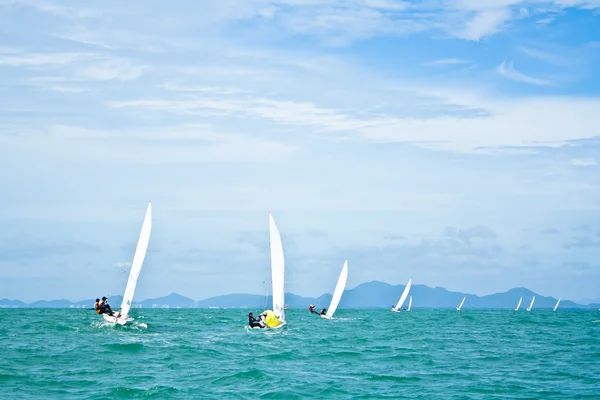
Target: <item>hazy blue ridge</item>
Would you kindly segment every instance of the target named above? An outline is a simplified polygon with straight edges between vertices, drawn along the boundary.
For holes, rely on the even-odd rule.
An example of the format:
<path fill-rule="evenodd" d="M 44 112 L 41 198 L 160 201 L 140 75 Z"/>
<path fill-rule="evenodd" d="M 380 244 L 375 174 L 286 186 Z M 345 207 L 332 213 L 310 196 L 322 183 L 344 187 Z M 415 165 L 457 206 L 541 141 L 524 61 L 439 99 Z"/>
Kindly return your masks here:
<path fill-rule="evenodd" d="M 524 297 L 521 307 L 526 308 L 534 295 L 536 296 L 534 309 L 548 309 L 555 306 L 557 299 L 553 297 L 542 296 L 526 288 L 514 288 L 502 293 L 498 293 L 482 296 L 458 292 L 453 292 L 441 287 L 434 288 L 424 285 L 413 285 L 409 294 L 413 297 L 413 308 L 453 308 L 457 306 L 463 297 L 467 296 L 463 309 L 507 309 L 516 307 L 519 298 Z M 262 308 L 271 304 L 271 298 L 263 295 L 249 294 L 231 294 L 213 297 L 198 301 L 172 292 L 167 296 L 149 299 L 134 303 L 134 307 L 153 308 L 169 307 L 184 308 Z M 339 307 L 349 309 L 368 309 L 389 308 L 397 302 L 405 286 L 401 285 L 392 285 L 382 282 L 374 281 L 361 284 L 354 288 L 345 291 L 341 300 Z M 18 308 L 24 307 L 37 308 L 80 308 L 93 306 L 94 299 L 73 302 L 66 300 L 41 300 L 30 303 L 26 303 L 16 300 L 0 299 L 0 307 L 7 307 Z M 291 308 L 307 308 L 309 304 L 316 304 L 320 307 L 327 307 L 331 300 L 331 294 L 325 294 L 316 298 L 300 296 L 292 293 L 286 293 L 286 304 Z M 583 305 L 567 300 L 561 300 L 560 309 L 600 309 L 600 304 Z M 112 307 L 118 307 L 123 299 L 120 295 L 110 295 L 109 300 Z"/>

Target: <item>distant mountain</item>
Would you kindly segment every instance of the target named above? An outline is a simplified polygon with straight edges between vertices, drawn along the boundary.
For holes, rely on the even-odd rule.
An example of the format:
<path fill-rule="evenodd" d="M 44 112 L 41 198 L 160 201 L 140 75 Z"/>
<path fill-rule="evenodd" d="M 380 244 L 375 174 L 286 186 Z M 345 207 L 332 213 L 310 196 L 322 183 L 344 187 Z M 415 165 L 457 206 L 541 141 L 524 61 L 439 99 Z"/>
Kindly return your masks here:
<path fill-rule="evenodd" d="M 17 307 L 23 307 L 27 305 L 25 303 L 18 300 L 12 300 L 5 298 L 1 299 L 0 300 L 0 307 L 4 308 Z"/>
<path fill-rule="evenodd" d="M 515 288 L 503 293 L 480 296 L 458 292 L 452 292 L 440 287 L 431 288 L 425 285 L 412 285 L 410 294 L 413 298 L 413 308 L 454 308 L 458 306 L 463 297 L 467 297 L 463 309 L 510 309 L 516 307 L 519 297 L 523 297 L 522 309 L 527 307 L 533 295 L 537 296 L 533 309 L 552 309 L 558 299 L 541 296 L 525 288 Z M 382 282 L 374 281 L 372 282 L 364 283 L 352 289 L 345 290 L 339 305 L 339 309 L 365 309 L 390 308 L 395 305 L 406 285 L 392 285 Z M 260 309 L 271 304 L 271 299 L 260 295 L 240 294 L 234 294 L 209 298 L 198 302 L 198 307 L 202 308 L 211 307 L 232 308 L 243 307 Z M 286 304 L 291 308 L 307 308 L 309 304 L 318 304 L 318 308 L 327 308 L 331 300 L 331 294 L 325 294 L 317 298 L 303 297 L 290 293 L 286 293 Z M 577 304 L 571 301 L 563 300 L 560 304 L 560 308 L 594 308 L 593 305 L 588 306 Z"/>
<path fill-rule="evenodd" d="M 410 294 L 413 298 L 413 308 L 456 308 L 464 296 L 468 297 L 462 309 L 512 309 L 517 305 L 519 298 L 523 296 L 522 309 L 526 308 L 535 294 L 536 298 L 534 309 L 552 309 L 556 303 L 557 299 L 538 295 L 526 288 L 514 288 L 502 293 L 497 293 L 484 296 L 479 296 L 457 292 L 451 292 L 441 287 L 434 288 L 424 285 L 413 285 Z M 198 301 L 174 293 L 167 296 L 145 300 L 140 303 L 134 303 L 133 307 L 154 308 L 207 308 L 211 307 L 224 308 L 241 308 L 262 309 L 271 305 L 272 301 L 270 297 L 252 294 L 232 294 L 213 297 Z M 404 285 L 392 285 L 382 282 L 374 281 L 359 285 L 354 288 L 345 291 L 339 305 L 339 309 L 361 309 L 390 308 L 395 305 L 405 287 Z M 27 304 L 17 300 L 0 299 L 0 307 L 61 308 L 93 308 L 94 299 L 86 300 L 73 303 L 67 300 L 38 301 Z M 307 308 L 309 304 L 317 304 L 319 308 L 327 308 L 331 300 L 331 294 L 325 294 L 316 298 L 299 296 L 291 293 L 286 293 L 286 304 L 291 308 Z M 560 304 L 560 308 L 595 309 L 600 309 L 600 304 L 581 305 L 564 299 Z M 109 302 L 114 309 L 118 309 L 122 301 L 122 296 L 109 296 Z"/>
<path fill-rule="evenodd" d="M 175 293 L 172 293 L 167 296 L 153 299 L 148 299 L 141 302 L 143 308 L 153 308 L 172 307 L 191 308 L 195 308 L 197 302 L 194 300 L 180 295 Z"/>

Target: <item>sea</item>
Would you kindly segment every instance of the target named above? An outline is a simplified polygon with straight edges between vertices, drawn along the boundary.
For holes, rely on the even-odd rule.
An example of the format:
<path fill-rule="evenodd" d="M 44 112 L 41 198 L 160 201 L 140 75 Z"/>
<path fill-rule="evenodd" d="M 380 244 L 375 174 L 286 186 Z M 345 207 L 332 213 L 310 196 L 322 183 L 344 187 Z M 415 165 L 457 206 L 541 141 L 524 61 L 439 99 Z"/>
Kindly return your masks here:
<path fill-rule="evenodd" d="M 338 310 L 334 320 L 325 320 L 304 310 L 287 310 L 287 327 L 276 330 L 247 329 L 247 319 L 248 309 L 133 309 L 135 320 L 131 326 L 115 326 L 105 323 L 94 311 L 81 309 L 0 309 L 0 399 L 377 399 L 600 399 L 600 311 L 488 310 L 423 310 L 395 313 L 385 310 Z"/>

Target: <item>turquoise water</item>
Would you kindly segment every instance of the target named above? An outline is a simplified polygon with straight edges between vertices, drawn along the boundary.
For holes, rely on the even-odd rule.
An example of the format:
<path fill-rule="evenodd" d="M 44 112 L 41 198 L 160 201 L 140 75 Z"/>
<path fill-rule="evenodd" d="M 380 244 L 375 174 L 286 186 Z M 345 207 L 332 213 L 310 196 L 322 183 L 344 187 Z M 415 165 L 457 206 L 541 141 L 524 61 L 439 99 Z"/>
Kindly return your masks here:
<path fill-rule="evenodd" d="M 0 398 L 106 399 L 113 398 L 165 398 L 178 399 L 201 398 L 313 398 L 518 399 L 597 399 L 600 395 L 600 312 L 584 311 L 494 311 L 414 310 L 409 313 L 394 313 L 382 310 L 357 311 L 338 310 L 337 320 L 323 320 L 302 310 L 287 310 L 288 327 L 280 330 L 268 331 L 245 329 L 248 310 L 155 309 L 133 310 L 136 320 L 131 327 L 107 326 L 93 311 L 69 309 L 1 309 L 0 314 Z"/>

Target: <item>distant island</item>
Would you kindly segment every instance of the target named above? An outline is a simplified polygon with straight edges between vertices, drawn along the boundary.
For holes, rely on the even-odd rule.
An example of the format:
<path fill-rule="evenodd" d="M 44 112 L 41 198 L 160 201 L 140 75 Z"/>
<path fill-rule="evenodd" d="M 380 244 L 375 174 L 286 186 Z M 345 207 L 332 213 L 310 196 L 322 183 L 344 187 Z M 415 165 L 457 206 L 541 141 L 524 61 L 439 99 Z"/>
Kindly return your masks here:
<path fill-rule="evenodd" d="M 527 307 L 532 297 L 536 296 L 534 309 L 552 309 L 556 303 L 557 298 L 541 296 L 526 288 L 514 288 L 502 293 L 498 293 L 482 296 L 458 292 L 452 292 L 440 287 L 433 288 L 425 285 L 412 285 L 410 294 L 413 298 L 412 309 L 425 308 L 455 308 L 465 295 L 467 298 L 462 309 L 514 309 L 522 296 L 523 298 L 522 308 Z M 173 293 L 167 296 L 145 300 L 134 303 L 134 308 L 241 308 L 262 309 L 265 305 L 265 296 L 250 294 L 232 294 L 213 297 L 198 301 Z M 373 281 L 361 284 L 354 288 L 345 291 L 338 309 L 372 309 L 391 308 L 397 301 L 405 286 Z M 0 308 L 93 308 L 94 299 L 73 302 L 66 300 L 41 300 L 29 303 L 4 298 L 0 300 Z M 299 296 L 292 293 L 286 293 L 286 305 L 293 309 L 307 308 L 311 303 L 327 308 L 331 299 L 331 294 L 325 294 L 315 298 Z M 562 300 L 559 309 L 600 309 L 600 304 L 583 305 L 567 300 Z M 114 308 L 119 307 L 122 296 L 111 296 L 109 299 Z M 268 299 L 268 305 L 272 302 Z"/>

